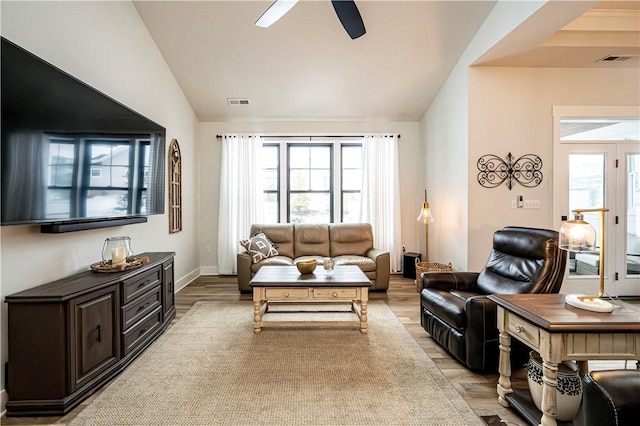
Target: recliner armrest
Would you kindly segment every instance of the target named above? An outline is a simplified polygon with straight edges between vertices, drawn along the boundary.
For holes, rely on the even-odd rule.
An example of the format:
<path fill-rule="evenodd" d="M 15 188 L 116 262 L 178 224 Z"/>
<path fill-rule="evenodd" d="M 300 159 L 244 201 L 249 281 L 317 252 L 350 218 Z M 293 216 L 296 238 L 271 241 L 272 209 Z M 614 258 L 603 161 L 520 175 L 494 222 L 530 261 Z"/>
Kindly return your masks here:
<path fill-rule="evenodd" d="M 425 288 L 432 288 L 444 290 L 457 290 L 474 291 L 479 273 L 477 272 L 427 272 L 421 274 L 420 285 L 420 292 Z"/>

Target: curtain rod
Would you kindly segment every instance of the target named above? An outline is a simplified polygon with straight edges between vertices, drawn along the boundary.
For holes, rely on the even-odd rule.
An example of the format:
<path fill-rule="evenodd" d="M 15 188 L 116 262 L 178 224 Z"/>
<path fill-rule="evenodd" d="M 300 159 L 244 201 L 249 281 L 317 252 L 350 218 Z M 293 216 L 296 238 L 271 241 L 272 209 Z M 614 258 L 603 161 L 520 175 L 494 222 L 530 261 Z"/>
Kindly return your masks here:
<path fill-rule="evenodd" d="M 282 139 L 289 138 L 311 138 L 315 137 L 320 138 L 347 138 L 360 137 L 364 137 L 364 135 L 306 135 L 299 135 L 279 136 L 261 136 L 264 138 Z M 225 136 L 221 135 L 216 135 L 216 139 L 221 139 Z M 402 135 L 398 134 L 398 139 L 400 139 Z M 248 135 L 248 137 L 253 137 L 252 135 Z"/>

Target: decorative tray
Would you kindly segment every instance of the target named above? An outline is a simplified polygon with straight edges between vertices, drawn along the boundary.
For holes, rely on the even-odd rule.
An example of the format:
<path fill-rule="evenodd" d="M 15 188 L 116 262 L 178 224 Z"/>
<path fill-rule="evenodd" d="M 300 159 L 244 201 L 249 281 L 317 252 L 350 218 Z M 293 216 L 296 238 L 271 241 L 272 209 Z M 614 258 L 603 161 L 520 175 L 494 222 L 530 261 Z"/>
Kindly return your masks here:
<path fill-rule="evenodd" d="M 117 265 L 112 265 L 111 263 L 107 263 L 103 261 L 97 262 L 90 265 L 91 270 L 95 272 L 102 273 L 109 273 L 120 272 L 135 269 L 149 262 L 149 258 L 145 256 L 140 258 L 134 257 L 127 261 Z"/>

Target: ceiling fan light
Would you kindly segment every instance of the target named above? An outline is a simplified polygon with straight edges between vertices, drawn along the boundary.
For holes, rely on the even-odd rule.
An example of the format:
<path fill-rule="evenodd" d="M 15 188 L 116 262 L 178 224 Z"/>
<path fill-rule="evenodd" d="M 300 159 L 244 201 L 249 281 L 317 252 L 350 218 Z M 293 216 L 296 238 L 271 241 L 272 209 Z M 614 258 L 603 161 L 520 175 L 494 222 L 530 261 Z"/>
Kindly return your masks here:
<path fill-rule="evenodd" d="M 254 25 L 265 28 L 270 26 L 277 21 L 289 11 L 299 0 L 276 0 L 260 17 Z"/>

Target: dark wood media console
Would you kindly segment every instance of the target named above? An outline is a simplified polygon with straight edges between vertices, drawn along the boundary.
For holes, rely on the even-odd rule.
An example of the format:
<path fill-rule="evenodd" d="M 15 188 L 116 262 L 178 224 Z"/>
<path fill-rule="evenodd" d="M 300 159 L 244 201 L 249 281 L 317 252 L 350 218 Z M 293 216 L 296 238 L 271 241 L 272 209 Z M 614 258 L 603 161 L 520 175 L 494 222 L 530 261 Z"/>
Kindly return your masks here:
<path fill-rule="evenodd" d="M 116 376 L 164 332 L 175 315 L 174 292 L 174 253 L 170 252 L 141 253 L 138 257 L 148 256 L 151 262 L 133 270 L 111 273 L 84 272 L 5 297 L 8 308 L 8 319 L 7 416 L 63 415 Z"/>

